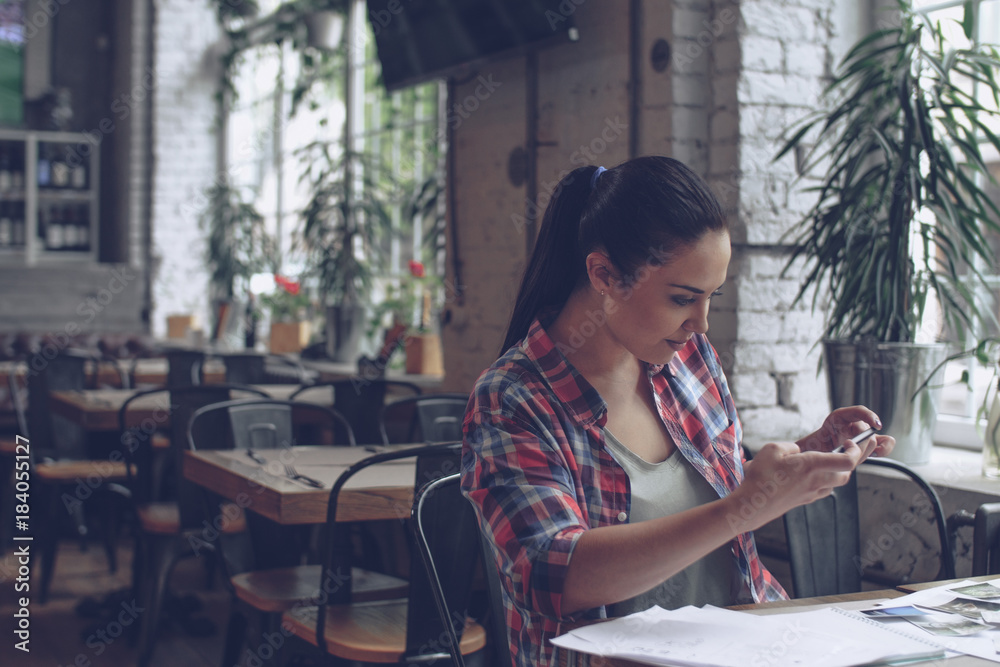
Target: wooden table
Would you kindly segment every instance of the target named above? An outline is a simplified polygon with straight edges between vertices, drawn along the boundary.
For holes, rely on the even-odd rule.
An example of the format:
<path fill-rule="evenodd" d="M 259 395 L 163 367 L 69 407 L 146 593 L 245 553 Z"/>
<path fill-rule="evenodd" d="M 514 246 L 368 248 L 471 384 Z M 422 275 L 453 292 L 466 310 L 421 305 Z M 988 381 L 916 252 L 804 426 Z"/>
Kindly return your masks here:
<path fill-rule="evenodd" d="M 351 465 L 373 454 L 365 447 L 300 447 L 283 450 L 255 450 L 268 464 L 262 465 L 252 461 L 243 450 L 185 451 L 183 473 L 186 478 L 280 524 L 287 525 L 319 524 L 325 522 L 330 489 L 338 477 Z M 379 464 L 361 471 L 349 480 L 339 495 L 337 521 L 364 521 L 407 518 L 410 514 L 416 470 L 413 458 Z M 297 472 L 322 482 L 325 488 L 317 489 L 289 479 L 284 474 L 282 463 L 293 464 Z"/>
<path fill-rule="evenodd" d="M 755 605 L 739 605 L 730 608 L 755 614 L 771 614 L 810 611 L 832 606 L 848 609 L 864 609 L 877 600 L 898 598 L 906 594 L 898 590 L 878 590 L 848 594 L 796 599 L 786 601 L 763 603 Z M 559 667 L 648 667 L 647 664 L 629 660 L 603 657 L 578 653 L 574 651 L 560 649 L 557 653 Z M 962 655 L 951 658 L 913 663 L 949 667 L 984 667 L 998 664 L 987 660 L 973 656 Z M 931 585 L 939 585 L 944 582 L 938 582 Z M 564 628 L 568 630 L 579 625 Z"/>
<path fill-rule="evenodd" d="M 896 589 L 905 593 L 910 593 L 950 584 L 956 584 L 968 580 L 979 582 L 985 582 L 1000 579 L 1000 575 L 996 574 L 986 575 L 963 577 L 949 580 L 945 580 L 897 585 Z"/>
<path fill-rule="evenodd" d="M 59 391 L 50 393 L 50 405 L 52 412 L 65 418 L 91 432 L 108 431 L 115 431 L 119 430 L 118 413 L 123 403 L 137 392 L 133 389 L 98 389 L 77 391 Z M 165 392 L 141 398 L 130 405 L 130 419 L 134 424 L 146 419 L 152 419 L 157 425 L 166 426 L 169 422 L 169 395 Z M 276 399 L 287 400 L 293 392 L 301 387 L 297 385 L 253 385 Z M 329 402 L 323 403 L 323 396 L 318 392 L 303 396 L 303 401 L 329 405 Z"/>

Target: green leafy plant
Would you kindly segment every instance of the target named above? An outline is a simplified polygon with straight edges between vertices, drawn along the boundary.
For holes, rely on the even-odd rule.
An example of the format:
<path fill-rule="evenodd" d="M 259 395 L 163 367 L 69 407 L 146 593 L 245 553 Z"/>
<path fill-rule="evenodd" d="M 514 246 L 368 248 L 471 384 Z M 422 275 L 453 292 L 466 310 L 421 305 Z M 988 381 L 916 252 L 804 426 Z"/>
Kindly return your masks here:
<path fill-rule="evenodd" d="M 996 106 L 1000 93 L 996 78 L 1000 60 L 994 47 L 949 48 L 940 28 L 900 1 L 900 25 L 867 35 L 850 50 L 825 93 L 833 107 L 808 116 L 799 124 L 776 158 L 795 152 L 804 177 L 819 177 L 816 203 L 792 233 L 795 249 L 785 271 L 802 258 L 807 268 L 798 299 L 812 288 L 825 286 L 830 302 L 825 337 L 853 340 L 866 339 L 888 342 L 913 342 L 931 295 L 940 303 L 945 322 L 963 340 L 968 329 L 989 320 L 990 314 L 981 310 L 976 298 L 976 282 L 983 280 L 976 261 L 993 268 L 997 264 L 986 234 L 1000 232 L 1000 212 L 983 185 L 996 182 L 986 166 L 979 143 L 985 141 L 1000 151 L 1000 139 L 989 128 L 999 114 L 972 96 L 973 82 Z M 970 40 L 974 31 L 971 8 L 967 6 L 963 29 Z M 814 309 L 823 290 L 815 290 Z"/>
<path fill-rule="evenodd" d="M 321 12 L 336 12 L 346 17 L 348 13 L 348 0 L 291 0 L 282 4 L 271 13 L 252 22 L 245 20 L 258 14 L 257 0 L 216 0 L 217 20 L 227 36 L 228 48 L 220 56 L 222 93 L 229 96 L 230 103 L 236 99 L 237 93 L 234 83 L 235 72 L 245 53 L 254 47 L 273 46 L 289 39 L 301 62 L 300 72 L 292 90 L 292 116 L 300 103 L 307 99 L 312 88 L 317 83 L 332 80 L 342 68 L 343 47 L 333 51 L 316 48 L 309 43 L 308 24 L 314 15 Z"/>
<path fill-rule="evenodd" d="M 201 215 L 200 222 L 207 235 L 205 258 L 210 270 L 210 281 L 217 298 L 232 300 L 237 293 L 237 282 L 245 290 L 252 275 L 260 272 L 273 261 L 275 250 L 273 239 L 266 233 L 263 217 L 238 188 L 225 183 L 217 183 L 206 191 L 208 206 Z"/>
<path fill-rule="evenodd" d="M 300 152 L 305 168 L 301 178 L 309 188 L 310 197 L 301 213 L 302 223 L 300 243 L 306 253 L 309 270 L 318 280 L 319 291 L 327 304 L 358 304 L 369 296 L 373 276 L 385 267 L 385 255 L 392 229 L 390 210 L 394 196 L 393 178 L 362 153 L 341 150 L 336 142 L 318 141 L 305 146 Z"/>

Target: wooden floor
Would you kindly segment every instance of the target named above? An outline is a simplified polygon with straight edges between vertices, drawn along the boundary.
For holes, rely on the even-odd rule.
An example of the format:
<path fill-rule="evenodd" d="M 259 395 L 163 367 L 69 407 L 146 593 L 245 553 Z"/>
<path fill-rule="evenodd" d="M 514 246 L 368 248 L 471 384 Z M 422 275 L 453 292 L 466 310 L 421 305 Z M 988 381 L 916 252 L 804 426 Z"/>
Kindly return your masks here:
<path fill-rule="evenodd" d="M 123 635 L 111 638 L 120 631 L 117 618 L 131 619 L 131 597 L 123 594 L 115 604 L 121 609 L 116 615 L 97 618 L 81 616 L 75 609 L 86 598 L 99 603 L 109 592 L 126 590 L 131 574 L 131 546 L 126 539 L 119 548 L 119 568 L 117 574 L 109 573 L 103 550 L 98 544 L 90 544 L 86 551 L 81 551 L 78 542 L 64 541 L 61 545 L 49 601 L 43 605 L 38 602 L 35 583 L 40 574 L 32 571 L 29 593 L 17 592 L 18 565 L 16 557 L 9 548 L 0 560 L 0 667 L 83 667 L 96 666 L 123 667 L 136 664 L 137 652 Z M 151 667 L 216 667 L 220 664 L 222 640 L 229 608 L 229 596 L 216 575 L 214 589 L 205 591 L 205 569 L 199 559 L 186 559 L 179 564 L 172 579 L 172 590 L 178 594 L 195 593 L 203 609 L 193 614 L 195 618 L 205 617 L 213 620 L 217 628 L 214 635 L 204 638 L 193 638 L 171 621 L 162 624 Z M 15 649 L 14 617 L 20 596 L 29 596 L 30 653 Z"/>

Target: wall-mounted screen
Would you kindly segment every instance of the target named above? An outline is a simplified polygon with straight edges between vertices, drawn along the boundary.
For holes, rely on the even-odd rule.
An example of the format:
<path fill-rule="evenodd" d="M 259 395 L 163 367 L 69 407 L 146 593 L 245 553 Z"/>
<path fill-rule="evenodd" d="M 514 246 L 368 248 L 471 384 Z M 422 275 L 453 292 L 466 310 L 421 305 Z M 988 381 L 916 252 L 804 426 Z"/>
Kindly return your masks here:
<path fill-rule="evenodd" d="M 387 89 L 392 90 L 453 74 L 462 67 L 472 66 L 492 58 L 554 43 L 576 40 L 573 13 L 577 5 L 570 0 L 367 0 L 368 19 L 375 35 L 383 82 Z"/>

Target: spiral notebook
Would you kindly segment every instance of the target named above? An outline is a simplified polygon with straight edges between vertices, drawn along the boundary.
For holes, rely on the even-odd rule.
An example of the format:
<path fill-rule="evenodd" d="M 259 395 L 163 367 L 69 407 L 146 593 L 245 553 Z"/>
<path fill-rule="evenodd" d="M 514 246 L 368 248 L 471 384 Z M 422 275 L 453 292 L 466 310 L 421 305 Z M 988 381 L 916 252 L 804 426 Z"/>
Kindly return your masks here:
<path fill-rule="evenodd" d="M 823 667 L 852 667 L 864 665 L 895 665 L 945 657 L 945 648 L 934 641 L 903 633 L 880 622 L 853 612 L 831 607 L 807 612 L 766 615 L 755 615 L 707 606 L 700 608 L 690 607 L 669 611 L 657 607 L 622 618 L 578 628 L 551 640 L 556 646 L 590 654 L 627 659 L 654 665 L 675 665 L 681 667 L 754 667 L 758 666 Z"/>

